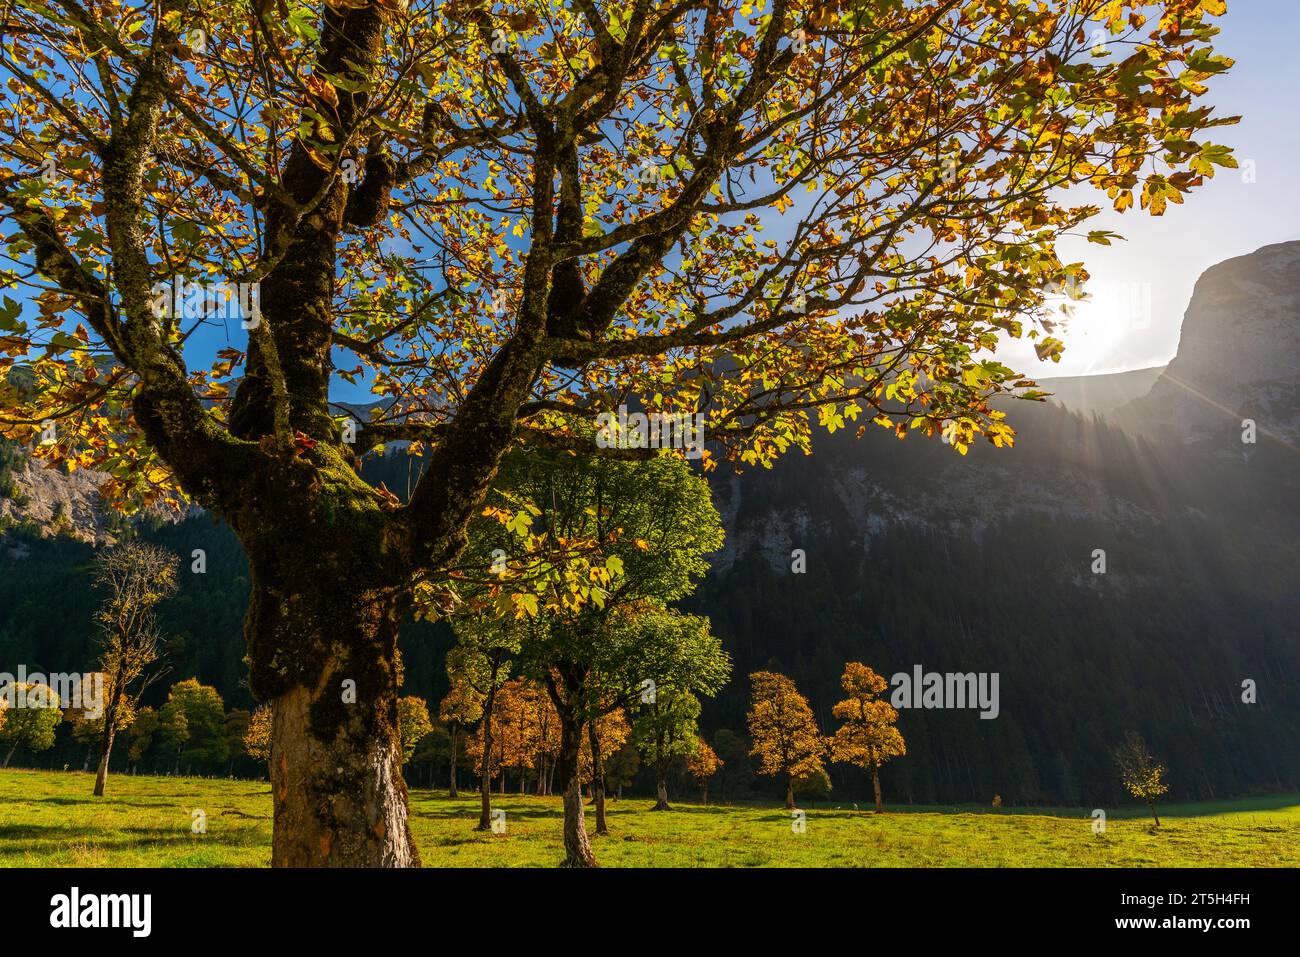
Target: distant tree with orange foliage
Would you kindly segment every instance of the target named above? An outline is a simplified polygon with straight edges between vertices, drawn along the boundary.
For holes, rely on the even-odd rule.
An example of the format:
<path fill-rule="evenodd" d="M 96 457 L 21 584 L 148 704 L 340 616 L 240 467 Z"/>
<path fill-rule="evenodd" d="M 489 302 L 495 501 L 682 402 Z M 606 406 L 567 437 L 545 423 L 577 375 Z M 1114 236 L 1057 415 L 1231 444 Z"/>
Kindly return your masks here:
<path fill-rule="evenodd" d="M 686 768 L 687 774 L 701 786 L 702 792 L 701 803 L 708 804 L 708 785 L 710 780 L 721 768 L 725 763 L 702 737 L 697 737 L 694 750 L 687 759 Z"/>
<path fill-rule="evenodd" d="M 493 725 L 496 714 L 495 699 L 500 689 L 511 677 L 515 664 L 514 659 L 519 651 L 524 627 L 515 622 L 494 619 L 487 615 L 480 614 L 459 619 L 455 626 L 458 644 L 448 652 L 447 663 L 449 673 L 455 671 L 458 680 L 465 680 L 482 699 L 482 719 L 476 732 L 478 764 L 480 783 L 480 817 L 476 830 L 491 831 L 490 782 L 500 768 L 503 755 L 500 746 L 493 739 Z"/>
<path fill-rule="evenodd" d="M 631 737 L 631 728 L 624 709 L 618 708 L 587 723 L 579 757 L 580 777 L 589 784 L 596 815 L 596 833 L 602 835 L 608 834 L 605 810 L 605 799 L 606 787 L 604 761 L 606 756 L 618 751 Z"/>
<path fill-rule="evenodd" d="M 541 774 L 541 762 L 547 750 L 547 729 L 554 727 L 553 707 L 545 691 L 537 683 L 519 678 L 506 682 L 497 693 L 494 704 L 494 719 L 500 744 L 503 768 L 515 771 L 519 778 L 520 793 L 524 792 L 527 780 L 533 773 Z"/>
<path fill-rule="evenodd" d="M 813 713 L 805 697 L 799 693 L 792 680 L 781 674 L 763 671 L 751 674 L 752 697 L 747 719 L 752 744 L 751 755 L 760 758 L 759 774 L 771 776 L 784 775 L 787 783 L 786 808 L 795 809 L 794 787 L 796 779 L 806 777 L 824 769 L 827 741 L 820 733 Z"/>
<path fill-rule="evenodd" d="M 832 714 L 843 721 L 830 741 L 832 759 L 837 762 L 851 764 L 870 771 L 873 784 L 876 812 L 884 811 L 879 775 L 879 767 L 889 760 L 907 754 L 903 734 L 897 729 L 898 711 L 879 696 L 888 689 L 888 681 L 866 665 L 858 662 L 847 662 L 841 678 L 841 685 L 847 697 L 833 706 Z"/>
<path fill-rule="evenodd" d="M 460 740 L 464 729 L 477 723 L 482 718 L 483 704 L 483 695 L 476 689 L 466 673 L 457 667 L 455 656 L 447 655 L 447 671 L 451 687 L 439 704 L 439 720 L 448 727 L 450 752 L 449 797 L 458 798 L 457 766 Z"/>

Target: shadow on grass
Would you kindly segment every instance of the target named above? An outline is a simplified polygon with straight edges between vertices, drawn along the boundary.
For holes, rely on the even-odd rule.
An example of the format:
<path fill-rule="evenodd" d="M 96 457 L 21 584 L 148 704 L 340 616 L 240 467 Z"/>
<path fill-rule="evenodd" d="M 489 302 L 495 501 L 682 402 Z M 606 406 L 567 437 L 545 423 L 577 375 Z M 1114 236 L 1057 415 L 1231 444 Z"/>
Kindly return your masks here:
<path fill-rule="evenodd" d="M 1226 800 L 1221 802 L 1174 803 L 1157 805 L 1157 811 L 1161 819 L 1208 818 L 1225 815 L 1248 816 L 1253 813 L 1263 813 L 1295 811 L 1300 823 L 1300 795 L 1286 794 Z M 904 813 L 985 814 L 1016 816 L 1028 815 L 1066 819 L 1090 818 L 1094 808 L 1082 807 L 1005 807 L 999 810 L 981 806 L 958 806 L 942 807 L 920 806 L 900 806 L 889 810 Z M 1152 817 L 1150 811 L 1144 804 L 1127 804 L 1117 807 L 1103 807 L 1109 819 L 1132 820 Z"/>
<path fill-rule="evenodd" d="M 102 797 L 73 798 L 52 795 L 42 796 L 24 796 L 23 802 L 37 805 L 78 806 L 85 805 L 103 807 L 132 808 L 173 808 L 181 806 L 182 802 L 180 798 L 171 800 L 149 801 L 133 798 L 119 798 L 110 793 Z"/>
<path fill-rule="evenodd" d="M 67 846 L 72 839 L 81 840 L 101 849 L 138 849 L 145 844 L 161 844 L 192 843 L 198 848 L 207 841 L 222 846 L 242 846 L 250 842 L 238 839 L 244 836 L 251 837 L 251 843 L 260 845 L 266 838 L 257 828 L 242 828 L 223 831 L 219 837 L 196 837 L 186 828 L 151 826 L 113 830 L 111 838 L 71 825 L 23 824 L 19 825 L 0 825 L 0 841 L 23 841 L 25 852 Z"/>
<path fill-rule="evenodd" d="M 430 808 L 427 804 L 412 802 L 410 810 L 413 817 L 434 820 L 457 820 L 477 822 L 480 812 L 477 806 Z M 564 812 L 558 803 L 554 808 L 544 808 L 520 807 L 507 802 L 501 803 L 493 802 L 493 809 L 504 808 L 511 820 L 559 820 Z"/>

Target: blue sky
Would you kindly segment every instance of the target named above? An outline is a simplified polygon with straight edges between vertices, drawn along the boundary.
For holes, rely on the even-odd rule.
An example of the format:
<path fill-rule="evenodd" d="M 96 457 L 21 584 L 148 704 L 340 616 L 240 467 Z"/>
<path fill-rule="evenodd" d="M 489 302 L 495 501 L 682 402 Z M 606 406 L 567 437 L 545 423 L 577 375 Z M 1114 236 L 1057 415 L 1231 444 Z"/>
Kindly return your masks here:
<path fill-rule="evenodd" d="M 1107 214 L 1094 227 L 1114 229 L 1128 240 L 1106 248 L 1078 240 L 1062 248 L 1063 259 L 1084 262 L 1092 275 L 1096 306 L 1080 311 L 1064 337 L 1068 349 L 1059 364 L 1039 362 L 1026 344 L 1013 343 L 998 351 L 1001 361 L 1037 377 L 1092 374 L 1150 367 L 1166 363 L 1176 353 L 1182 319 L 1197 278 L 1207 267 L 1272 243 L 1300 239 L 1300 49 L 1300 3 L 1295 0 L 1229 0 L 1227 15 L 1218 21 L 1222 30 L 1215 49 L 1237 61 L 1232 71 L 1214 82 L 1206 101 L 1215 105 L 1220 115 L 1242 115 L 1241 124 L 1209 131 L 1211 140 L 1233 147 L 1240 163 L 1254 162 L 1254 183 L 1243 182 L 1243 170 L 1219 170 L 1215 179 L 1157 219 L 1143 213 Z"/>

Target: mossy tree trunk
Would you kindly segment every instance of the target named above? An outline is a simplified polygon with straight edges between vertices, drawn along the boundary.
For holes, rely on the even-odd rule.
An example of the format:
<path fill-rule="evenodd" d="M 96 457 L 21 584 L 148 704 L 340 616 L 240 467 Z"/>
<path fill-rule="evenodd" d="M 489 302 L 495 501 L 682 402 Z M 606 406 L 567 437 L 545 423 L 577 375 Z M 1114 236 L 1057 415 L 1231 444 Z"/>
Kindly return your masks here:
<path fill-rule="evenodd" d="M 274 813 L 273 864 L 290 867 L 406 867 L 420 863 L 408 826 L 408 806 L 397 723 L 397 637 L 401 610 L 388 595 L 353 591 L 337 580 L 331 599 L 305 586 L 300 592 L 275 590 L 256 578 L 247 630 L 255 688 L 266 688 L 269 672 L 279 678 L 284 661 L 296 662 L 272 698 L 273 716 L 271 774 Z"/>
<path fill-rule="evenodd" d="M 444 427 L 425 422 L 360 423 L 354 447 L 344 443 L 329 398 L 337 336 L 338 247 L 345 228 L 367 230 L 385 216 L 398 169 L 382 142 L 366 143 L 365 176 L 358 186 L 313 159 L 299 138 L 264 192 L 263 257 L 252 274 L 260 284 L 260 315 L 249 326 L 240 384 L 221 418 L 203 401 L 154 304 L 155 270 L 148 238 L 155 225 L 145 201 L 176 66 L 170 42 L 158 42 L 140 58 L 124 116 L 101 151 L 105 223 L 111 260 L 111 287 L 75 260 L 49 218 L 23 204 L 17 222 L 33 246 L 37 268 L 76 296 L 92 328 L 135 379 L 131 402 L 134 421 L 190 500 L 231 524 L 247 554 L 253 584 L 245 631 L 253 696 L 273 706 L 271 774 L 274 794 L 273 864 L 284 866 L 403 866 L 419 862 L 409 831 L 396 718 L 398 624 L 408 609 L 415 579 L 437 583 L 465 548 L 467 526 L 485 496 L 503 454 L 519 437 L 519 411 L 553 352 L 548 335 L 552 227 L 543 216 L 524 273 L 514 332 L 479 372 Z M 371 77 L 384 59 L 386 7 L 378 3 L 324 10 L 314 75 Z M 405 506 L 366 484 L 355 472 L 356 454 L 396 439 L 435 439 L 422 477 Z M 370 109 L 368 85 L 332 89 L 329 125 L 351 143 Z M 534 154 L 537 210 L 552 209 L 559 136 L 547 136 Z M 627 292 L 620 285 L 597 310 L 606 325 Z"/>
<path fill-rule="evenodd" d="M 395 867 L 418 865 L 418 855 L 411 839 L 397 719 L 399 676 L 397 642 L 400 623 L 410 606 L 410 593 L 400 586 L 401 572 L 383 533 L 385 513 L 348 466 L 332 475 L 337 482 L 320 489 L 314 476 L 301 488 L 298 471 L 290 464 L 280 473 L 267 474 L 263 489 L 235 519 L 235 528 L 249 557 L 252 589 L 245 624 L 251 691 L 273 707 L 270 771 L 274 806 L 273 859 L 274 866 Z M 280 496 L 299 501 L 292 529 L 282 514 L 278 524 L 256 521 L 265 510 L 277 510 Z"/>

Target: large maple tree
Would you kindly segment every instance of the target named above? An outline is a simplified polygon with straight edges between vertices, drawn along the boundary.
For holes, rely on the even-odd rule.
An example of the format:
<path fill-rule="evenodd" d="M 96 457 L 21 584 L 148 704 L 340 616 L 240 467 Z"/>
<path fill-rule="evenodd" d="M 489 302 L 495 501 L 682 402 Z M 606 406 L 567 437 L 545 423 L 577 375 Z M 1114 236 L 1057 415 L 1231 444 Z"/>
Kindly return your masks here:
<path fill-rule="evenodd" d="M 1224 0 L 651 0 L 566 2 L 207 0 L 12 0 L 3 5 L 0 195 L 7 221 L 0 351 L 11 371 L 0 390 L 3 429 L 53 463 L 105 472 L 107 497 L 124 503 L 183 496 L 227 520 L 246 549 L 253 576 L 246 634 L 253 692 L 274 704 L 275 863 L 396 866 L 414 863 L 396 725 L 398 621 L 416 599 L 443 600 L 497 463 L 512 446 L 591 447 L 591 420 L 633 398 L 653 412 L 706 414 L 707 456 L 763 464 L 790 447 L 808 449 L 814 427 L 876 424 L 900 433 L 943 431 L 960 452 L 980 435 L 1005 446 L 1013 431 L 990 399 L 1030 384 L 990 355 L 1002 335 L 1033 336 L 1044 358 L 1061 349 L 1043 312 L 1046 293 L 1084 275 L 1056 255 L 1057 238 L 1084 229 L 1101 202 L 1160 211 L 1232 159 L 1203 133 L 1222 121 L 1198 103 L 1208 79 L 1231 65 L 1210 48 Z M 358 477 L 356 455 L 395 438 L 423 443 L 424 474 L 405 503 Z M 227 347 L 210 349 L 212 289 L 249 292 Z M 353 433 L 336 401 L 345 382 L 371 386 L 382 410 Z M 172 305 L 196 288 L 200 318 Z"/>

